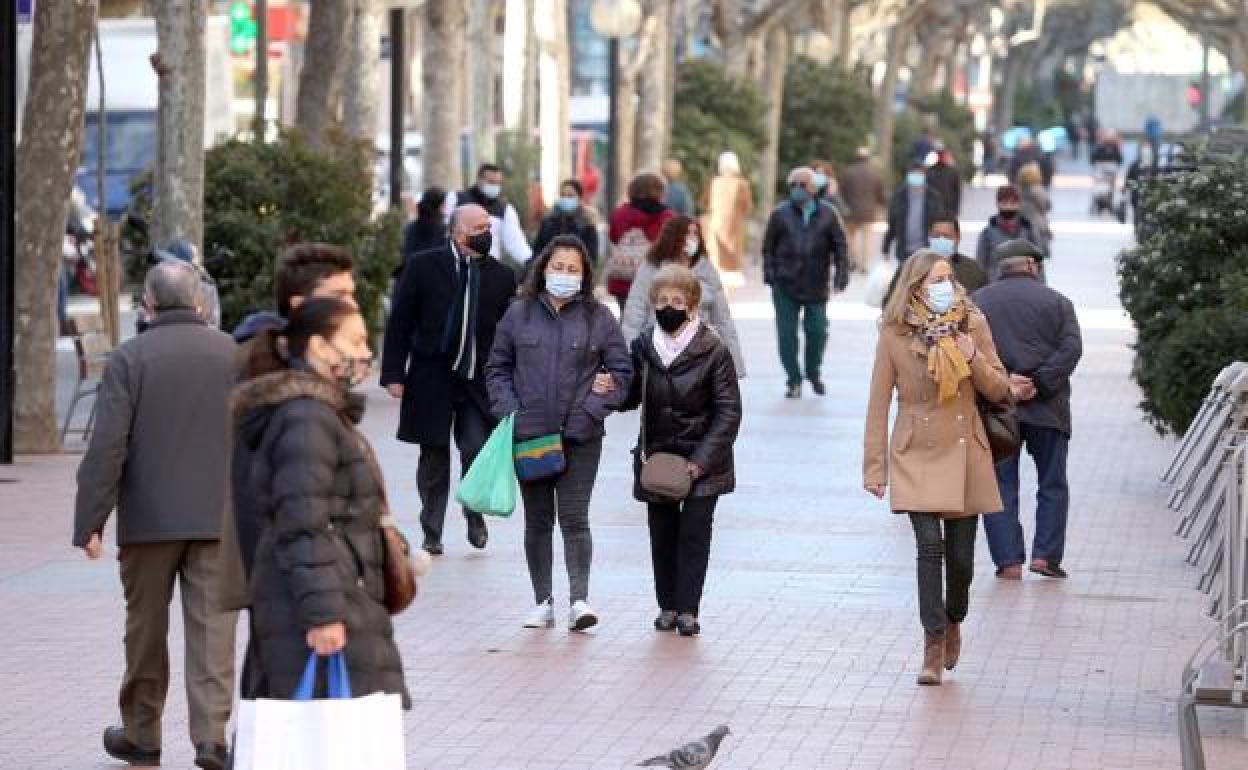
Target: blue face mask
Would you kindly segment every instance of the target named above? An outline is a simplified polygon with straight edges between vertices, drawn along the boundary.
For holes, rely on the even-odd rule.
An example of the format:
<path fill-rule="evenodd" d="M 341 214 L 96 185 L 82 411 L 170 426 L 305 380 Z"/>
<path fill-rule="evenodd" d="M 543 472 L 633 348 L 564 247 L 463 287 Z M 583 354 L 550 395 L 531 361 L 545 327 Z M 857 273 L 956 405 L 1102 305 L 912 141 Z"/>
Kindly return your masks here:
<path fill-rule="evenodd" d="M 937 313 L 945 313 L 951 308 L 955 299 L 955 292 L 952 282 L 947 279 L 936 283 L 928 284 L 926 288 L 928 303 L 930 308 Z"/>
<path fill-rule="evenodd" d="M 954 254 L 955 242 L 951 238 L 937 236 L 929 238 L 929 245 L 930 249 L 943 257 L 949 258 Z"/>
<path fill-rule="evenodd" d="M 804 188 L 800 186 L 794 186 L 790 188 L 790 200 L 794 203 L 800 206 L 805 205 L 810 199 L 810 193 Z"/>
<path fill-rule="evenodd" d="M 827 176 L 821 172 L 816 172 L 814 176 L 814 184 L 817 189 L 822 190 L 828 186 L 829 181 Z"/>
<path fill-rule="evenodd" d="M 571 213 L 575 211 L 579 208 L 580 202 L 578 198 L 574 196 L 561 196 L 556 203 L 556 207 L 561 211 L 565 213 Z"/>
<path fill-rule="evenodd" d="M 557 299 L 569 299 L 577 295 L 582 290 L 582 277 L 560 272 L 547 271 L 545 275 L 546 283 L 546 291 L 553 297 Z"/>
<path fill-rule="evenodd" d="M 923 187 L 926 181 L 924 173 L 917 171 L 907 172 L 906 178 L 908 186 L 915 188 Z"/>

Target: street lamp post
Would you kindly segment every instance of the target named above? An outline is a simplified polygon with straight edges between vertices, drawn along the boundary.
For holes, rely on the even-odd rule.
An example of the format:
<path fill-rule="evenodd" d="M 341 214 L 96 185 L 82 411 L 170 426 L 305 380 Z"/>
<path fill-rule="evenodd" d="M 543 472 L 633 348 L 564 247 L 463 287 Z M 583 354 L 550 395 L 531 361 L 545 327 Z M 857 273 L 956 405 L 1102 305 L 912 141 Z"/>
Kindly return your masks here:
<path fill-rule="evenodd" d="M 591 8 L 591 26 L 595 32 L 608 41 L 608 113 L 607 162 L 605 188 L 605 210 L 609 215 L 615 203 L 619 182 L 617 137 L 619 132 L 618 117 L 618 96 L 620 53 L 619 39 L 635 35 L 641 24 L 642 10 L 637 0 L 596 0 Z"/>

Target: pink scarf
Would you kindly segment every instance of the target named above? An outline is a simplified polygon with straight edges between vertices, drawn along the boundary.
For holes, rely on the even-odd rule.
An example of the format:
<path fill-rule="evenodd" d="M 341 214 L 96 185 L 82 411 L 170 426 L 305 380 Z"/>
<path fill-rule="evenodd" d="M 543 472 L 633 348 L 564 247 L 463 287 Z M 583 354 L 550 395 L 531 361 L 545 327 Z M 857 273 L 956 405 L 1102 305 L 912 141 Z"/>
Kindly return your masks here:
<path fill-rule="evenodd" d="M 653 332 L 652 341 L 664 367 L 668 368 L 680 354 L 684 352 L 693 339 L 701 325 L 700 320 L 695 319 L 687 323 L 684 330 L 674 337 L 667 335 L 656 325 Z"/>

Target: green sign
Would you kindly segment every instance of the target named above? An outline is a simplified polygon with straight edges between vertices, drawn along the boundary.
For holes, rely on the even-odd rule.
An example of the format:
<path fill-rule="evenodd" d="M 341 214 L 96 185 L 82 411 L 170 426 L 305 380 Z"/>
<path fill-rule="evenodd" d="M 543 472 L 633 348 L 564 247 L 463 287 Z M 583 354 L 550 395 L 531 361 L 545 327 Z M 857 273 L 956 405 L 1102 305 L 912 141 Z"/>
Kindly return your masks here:
<path fill-rule="evenodd" d="M 231 5 L 229 10 L 230 26 L 230 47 L 232 52 L 237 55 L 244 55 L 250 53 L 255 45 L 257 32 L 253 9 L 251 3 L 244 0 L 236 0 Z"/>

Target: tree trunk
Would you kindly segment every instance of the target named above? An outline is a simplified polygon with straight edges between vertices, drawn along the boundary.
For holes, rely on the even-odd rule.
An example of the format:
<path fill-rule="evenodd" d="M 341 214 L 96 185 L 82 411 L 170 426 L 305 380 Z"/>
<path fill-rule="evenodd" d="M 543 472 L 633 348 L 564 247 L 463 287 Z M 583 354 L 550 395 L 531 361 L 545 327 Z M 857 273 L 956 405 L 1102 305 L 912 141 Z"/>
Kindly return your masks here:
<path fill-rule="evenodd" d="M 14 360 L 15 368 L 14 446 L 18 453 L 44 453 L 60 451 L 56 414 L 56 296 L 62 243 L 74 174 L 79 163 L 87 87 L 88 53 L 96 18 L 96 0 L 44 0 L 36 5 L 28 87 L 16 167 L 15 318 Z"/>
<path fill-rule="evenodd" d="M 521 128 L 524 109 L 527 51 L 529 44 L 530 0 L 505 0 L 505 20 L 503 50 L 503 81 L 502 98 L 503 128 L 508 131 L 517 131 Z"/>
<path fill-rule="evenodd" d="M 767 55 L 763 87 L 763 92 L 768 100 L 765 122 L 766 138 L 760 159 L 759 180 L 761 193 L 758 211 L 769 213 L 774 209 L 777 177 L 781 171 L 778 167 L 779 159 L 779 145 L 786 73 L 789 60 L 790 35 L 783 25 L 775 25 L 766 36 Z"/>
<path fill-rule="evenodd" d="M 296 125 L 304 131 L 309 141 L 318 146 L 324 142 L 328 129 L 336 120 L 349 49 L 348 37 L 351 29 L 352 0 L 317 0 L 311 4 L 303 65 L 300 74 L 296 110 Z"/>
<path fill-rule="evenodd" d="M 618 179 L 622 190 L 638 169 L 635 162 L 637 115 L 637 84 L 643 68 L 648 65 L 657 31 L 658 17 L 650 14 L 644 18 L 637 40 L 636 47 L 631 53 L 625 53 L 622 46 L 616 95 L 617 109 L 618 135 L 615 139 L 614 149 Z M 615 206 L 613 201 L 608 206 L 609 210 Z"/>
<path fill-rule="evenodd" d="M 154 5 L 159 42 L 159 153 L 153 188 L 152 243 L 159 247 L 177 238 L 185 238 L 195 245 L 198 254 L 202 248 L 205 81 L 205 50 L 206 0 L 188 0 L 182 3 L 163 3 Z"/>
<path fill-rule="evenodd" d="M 891 176 L 893 169 L 892 165 L 893 143 L 896 115 L 894 102 L 898 78 L 905 52 L 909 45 L 916 19 L 912 15 L 899 21 L 890 32 L 887 49 L 885 74 L 876 100 L 875 131 L 878 143 L 877 156 L 884 173 Z"/>
<path fill-rule="evenodd" d="M 460 109 L 464 77 L 460 63 L 464 58 L 467 23 L 467 17 L 462 0 L 427 0 L 424 13 L 425 19 L 422 76 L 424 97 L 423 166 L 424 186 L 439 185 L 448 190 L 457 190 L 461 184 L 460 139 L 461 130 Z"/>
<path fill-rule="evenodd" d="M 495 96 L 496 44 L 494 3 L 490 0 L 472 0 L 469 33 L 471 55 L 469 61 L 471 76 L 473 143 L 473 166 L 487 161 L 496 162 L 495 122 L 496 100 Z"/>
<path fill-rule="evenodd" d="M 746 37 L 742 23 L 742 0 L 717 0 L 713 12 L 713 21 L 718 36 L 725 69 L 730 76 L 744 78 L 747 72 L 749 55 Z"/>
<path fill-rule="evenodd" d="M 658 172 L 665 157 L 669 143 L 673 105 L 673 83 L 669 75 L 674 50 L 673 29 L 673 0 L 649 0 L 646 4 L 647 15 L 653 15 L 657 20 L 654 39 L 649 58 L 641 72 L 638 84 L 639 97 L 635 163 L 638 169 Z"/>
<path fill-rule="evenodd" d="M 539 60 L 538 86 L 539 90 L 540 182 L 544 200 L 550 203 L 558 197 L 560 182 L 570 175 L 570 145 L 568 116 L 570 84 L 566 0 L 536 0 L 534 18 Z"/>
<path fill-rule="evenodd" d="M 943 36 L 937 28 L 917 39 L 919 54 L 917 66 L 911 68 L 911 78 L 908 93 L 911 99 L 921 99 L 929 95 L 933 89 L 933 82 L 938 65 L 944 43 Z M 903 62 L 908 51 L 903 51 Z"/>
<path fill-rule="evenodd" d="M 385 10 L 382 0 L 353 0 L 347 73 L 344 79 L 343 108 L 344 125 L 348 134 L 371 143 L 379 133 L 380 123 L 379 109 L 381 93 L 380 48 Z"/>

